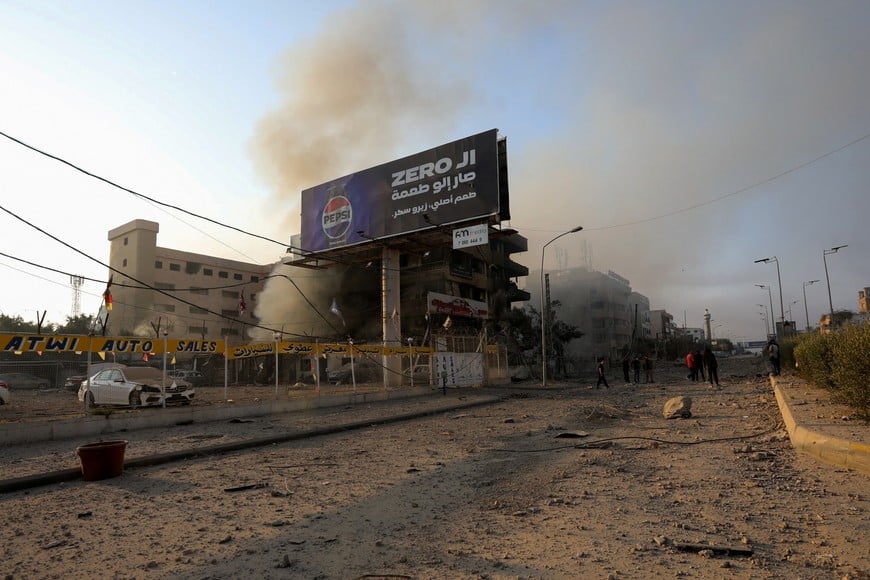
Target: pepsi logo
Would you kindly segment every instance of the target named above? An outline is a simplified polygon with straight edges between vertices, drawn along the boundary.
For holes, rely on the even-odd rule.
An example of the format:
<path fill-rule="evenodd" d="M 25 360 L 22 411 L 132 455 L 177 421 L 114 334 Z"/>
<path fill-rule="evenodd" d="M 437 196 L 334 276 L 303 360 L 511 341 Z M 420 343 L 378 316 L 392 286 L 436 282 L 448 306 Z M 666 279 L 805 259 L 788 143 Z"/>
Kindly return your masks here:
<path fill-rule="evenodd" d="M 347 198 L 343 196 L 337 196 L 330 199 L 325 205 L 322 216 L 322 227 L 325 234 L 332 239 L 340 238 L 346 234 L 352 222 L 352 208 L 351 204 Z"/>

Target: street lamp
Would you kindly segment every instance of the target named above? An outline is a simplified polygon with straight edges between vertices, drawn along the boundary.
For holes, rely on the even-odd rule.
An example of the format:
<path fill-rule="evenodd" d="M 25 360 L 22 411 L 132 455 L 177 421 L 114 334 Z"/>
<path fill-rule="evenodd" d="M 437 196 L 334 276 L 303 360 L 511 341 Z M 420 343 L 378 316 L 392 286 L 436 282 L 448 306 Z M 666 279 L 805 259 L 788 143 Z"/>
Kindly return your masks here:
<path fill-rule="evenodd" d="M 583 230 L 582 225 L 562 233 L 553 238 L 544 244 L 542 248 L 541 267 L 541 271 L 540 275 L 541 279 L 541 333 L 542 343 L 541 347 L 542 351 L 542 387 L 547 387 L 547 312 L 545 308 L 544 269 L 544 257 L 547 246 L 562 237 Z"/>
<path fill-rule="evenodd" d="M 771 289 L 769 285 L 759 284 L 755 284 L 755 286 L 768 289 L 770 308 L 769 312 L 770 328 L 771 326 L 770 332 L 768 336 L 777 334 L 775 325 L 774 314 L 772 299 Z"/>
<path fill-rule="evenodd" d="M 843 245 L 834 247 L 823 251 L 823 259 L 826 277 L 827 289 L 828 290 L 830 314 L 829 325 L 829 332 L 833 332 L 834 326 L 834 320 L 832 299 L 829 276 L 827 267 L 826 256 L 832 254 L 836 253 L 841 249 L 847 247 L 847 245 Z"/>
<path fill-rule="evenodd" d="M 806 331 L 809 332 L 810 330 L 810 325 L 808 312 L 808 308 L 806 294 L 806 287 L 820 281 L 817 278 L 816 280 L 806 281 L 802 283 L 803 294 L 805 307 L 806 323 Z"/>
<path fill-rule="evenodd" d="M 756 260 L 755 259 L 755 263 L 768 263 L 772 261 L 776 263 L 778 283 L 780 301 L 781 311 L 781 326 L 784 330 L 785 317 L 784 306 L 782 295 L 782 287 L 781 282 L 780 269 L 778 259 L 775 255 L 772 257 Z M 780 332 L 778 331 L 775 333 L 779 339 L 780 337 Z"/>

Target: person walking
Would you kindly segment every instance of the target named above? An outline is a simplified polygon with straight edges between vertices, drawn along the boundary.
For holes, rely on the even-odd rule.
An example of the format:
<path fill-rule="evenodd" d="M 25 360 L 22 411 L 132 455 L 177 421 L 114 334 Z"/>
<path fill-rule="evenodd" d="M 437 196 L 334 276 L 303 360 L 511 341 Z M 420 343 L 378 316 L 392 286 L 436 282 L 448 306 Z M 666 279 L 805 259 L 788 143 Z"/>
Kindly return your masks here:
<path fill-rule="evenodd" d="M 603 382 L 604 388 L 609 388 L 605 374 L 606 369 L 605 366 L 605 358 L 601 356 L 598 360 L 597 369 L 598 380 L 596 386 L 597 389 Z"/>
<path fill-rule="evenodd" d="M 650 354 L 645 354 L 643 360 L 643 366 L 645 373 L 645 383 L 653 383 L 653 362 L 649 355 Z"/>
<path fill-rule="evenodd" d="M 703 352 L 703 357 L 704 365 L 707 370 L 707 375 L 709 379 L 710 385 L 719 388 L 718 367 L 718 362 L 715 355 L 708 345 Z"/>
<path fill-rule="evenodd" d="M 694 354 L 694 364 L 696 371 L 696 380 L 701 381 L 705 381 L 706 379 L 704 369 L 703 358 L 701 350 L 696 350 Z"/>
<path fill-rule="evenodd" d="M 630 383 L 630 377 L 629 373 L 630 365 L 630 357 L 628 351 L 624 356 L 622 360 L 622 367 L 624 378 L 625 383 Z"/>
<path fill-rule="evenodd" d="M 697 372 L 694 366 L 694 355 L 692 351 L 689 351 L 685 358 L 686 364 L 688 371 L 687 379 L 693 381 L 697 381 Z"/>
<path fill-rule="evenodd" d="M 771 339 L 768 344 L 768 355 L 774 377 L 780 375 L 780 352 L 778 344 L 775 339 Z"/>
<path fill-rule="evenodd" d="M 633 371 L 634 383 L 637 384 L 640 382 L 640 375 L 641 363 L 638 355 L 635 355 L 631 363 L 631 366 Z"/>

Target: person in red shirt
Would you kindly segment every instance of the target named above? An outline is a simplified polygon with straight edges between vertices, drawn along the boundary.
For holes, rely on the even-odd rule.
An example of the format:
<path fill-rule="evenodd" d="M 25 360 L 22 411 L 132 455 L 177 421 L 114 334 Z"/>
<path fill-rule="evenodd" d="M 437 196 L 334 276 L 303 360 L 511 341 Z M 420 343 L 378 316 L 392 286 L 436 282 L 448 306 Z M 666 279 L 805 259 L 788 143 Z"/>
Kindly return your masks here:
<path fill-rule="evenodd" d="M 697 368 L 696 363 L 693 352 L 689 351 L 686 356 L 686 363 L 689 373 L 687 376 L 688 380 L 697 381 Z"/>

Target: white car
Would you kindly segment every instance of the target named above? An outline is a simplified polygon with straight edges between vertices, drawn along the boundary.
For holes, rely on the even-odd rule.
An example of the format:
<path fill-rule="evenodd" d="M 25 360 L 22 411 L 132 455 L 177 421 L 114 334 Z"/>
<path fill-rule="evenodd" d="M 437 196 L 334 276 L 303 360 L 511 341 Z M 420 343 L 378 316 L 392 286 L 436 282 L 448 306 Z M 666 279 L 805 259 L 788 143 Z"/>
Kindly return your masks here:
<path fill-rule="evenodd" d="M 78 400 L 90 407 L 98 405 L 127 406 L 133 407 L 148 406 L 162 406 L 165 397 L 167 403 L 190 404 L 194 398 L 195 392 L 190 383 L 179 379 L 173 379 L 167 376 L 165 394 L 162 388 L 163 382 L 163 372 L 159 369 L 148 367 L 121 367 L 101 370 L 82 383 L 78 393 Z"/>
<path fill-rule="evenodd" d="M 0 380 L 0 405 L 8 404 L 10 397 L 10 392 L 8 387 L 6 383 Z"/>

